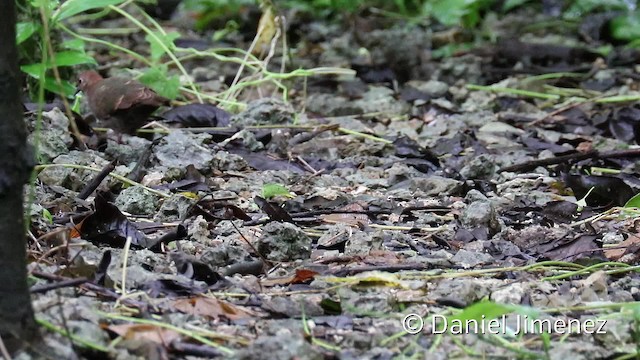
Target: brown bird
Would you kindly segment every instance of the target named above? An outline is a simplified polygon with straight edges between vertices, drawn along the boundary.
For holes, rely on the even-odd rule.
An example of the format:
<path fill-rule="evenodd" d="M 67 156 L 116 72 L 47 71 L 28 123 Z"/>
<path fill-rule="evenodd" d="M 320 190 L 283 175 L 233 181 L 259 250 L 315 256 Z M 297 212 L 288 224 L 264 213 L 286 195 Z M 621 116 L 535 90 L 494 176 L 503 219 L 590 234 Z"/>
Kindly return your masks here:
<path fill-rule="evenodd" d="M 159 95 L 136 80 L 118 77 L 104 78 L 95 71 L 85 71 L 78 76 L 78 87 L 87 97 L 89 107 L 98 120 L 98 125 L 110 128 L 120 133 L 134 134 L 136 130 L 146 123 L 150 115 L 162 105 L 169 105 L 169 100 Z"/>

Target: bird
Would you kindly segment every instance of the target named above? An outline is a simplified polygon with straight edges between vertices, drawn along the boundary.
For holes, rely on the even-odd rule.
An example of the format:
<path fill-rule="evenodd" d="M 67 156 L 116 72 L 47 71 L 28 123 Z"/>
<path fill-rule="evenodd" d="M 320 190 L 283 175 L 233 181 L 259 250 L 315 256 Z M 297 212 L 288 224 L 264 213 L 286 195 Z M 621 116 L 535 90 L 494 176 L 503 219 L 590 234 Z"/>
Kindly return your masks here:
<path fill-rule="evenodd" d="M 156 92 L 135 80 L 121 77 L 112 77 L 104 78 L 96 71 L 90 70 L 81 73 L 78 78 L 78 89 L 82 91 L 87 98 L 89 108 L 98 121 L 98 125 L 112 129 L 118 133 L 135 134 L 136 130 L 145 124 L 153 112 L 163 105 L 169 105 L 170 100 L 159 95 Z"/>

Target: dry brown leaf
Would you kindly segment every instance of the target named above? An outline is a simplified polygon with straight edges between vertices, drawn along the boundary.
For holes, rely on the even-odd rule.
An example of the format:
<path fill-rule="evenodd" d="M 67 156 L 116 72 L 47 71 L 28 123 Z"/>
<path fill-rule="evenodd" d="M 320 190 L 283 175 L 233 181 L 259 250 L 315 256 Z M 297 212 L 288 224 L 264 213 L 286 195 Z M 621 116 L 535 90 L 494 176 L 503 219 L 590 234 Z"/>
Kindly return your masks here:
<path fill-rule="evenodd" d="M 257 56 L 260 56 L 268 52 L 272 41 L 277 34 L 278 26 L 277 20 L 274 11 L 273 7 L 268 4 L 264 6 L 263 13 L 259 21 L 257 38 L 252 53 Z"/>
<path fill-rule="evenodd" d="M 639 247 L 640 249 L 640 237 L 634 235 L 630 235 L 627 239 L 621 242 L 614 247 L 608 248 L 605 247 L 603 250 L 605 256 L 611 261 L 617 261 L 621 259 L 626 253 L 636 252 Z"/>
<path fill-rule="evenodd" d="M 233 320 L 251 317 L 255 315 L 245 309 L 225 301 L 210 297 L 197 296 L 199 297 L 195 297 L 175 300 L 173 305 L 178 310 L 184 313 L 196 316 L 205 316 L 210 318 L 217 319 L 223 316 L 228 319 Z"/>
<path fill-rule="evenodd" d="M 303 283 L 308 281 L 314 278 L 318 273 L 314 271 L 306 269 L 297 269 L 295 275 L 287 277 L 282 278 L 268 279 L 261 282 L 261 286 L 266 286 L 287 285 L 292 284 Z"/>
<path fill-rule="evenodd" d="M 160 344 L 167 345 L 167 346 L 174 340 L 179 339 L 180 334 L 172 330 L 154 325 L 146 324 L 121 324 L 117 325 L 111 325 L 106 328 L 127 340 L 140 340 L 149 341 Z"/>
<path fill-rule="evenodd" d="M 403 259 L 400 258 L 396 252 L 385 250 L 371 250 L 368 255 L 361 260 L 366 263 L 372 265 L 393 265 L 402 263 Z"/>
<path fill-rule="evenodd" d="M 352 226 L 358 226 L 362 224 L 369 224 L 370 222 L 369 216 L 365 214 L 343 213 L 337 213 L 333 214 L 320 215 L 320 217 L 324 222 L 331 223 L 340 223 Z"/>

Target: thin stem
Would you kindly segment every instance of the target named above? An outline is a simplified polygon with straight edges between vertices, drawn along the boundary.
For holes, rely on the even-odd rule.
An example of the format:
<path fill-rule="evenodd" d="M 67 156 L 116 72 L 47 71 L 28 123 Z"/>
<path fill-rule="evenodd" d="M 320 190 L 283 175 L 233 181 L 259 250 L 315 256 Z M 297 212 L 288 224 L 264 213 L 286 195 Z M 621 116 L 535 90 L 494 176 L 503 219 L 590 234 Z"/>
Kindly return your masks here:
<path fill-rule="evenodd" d="M 180 61 L 176 57 L 176 56 L 155 33 L 130 14 L 123 10 L 113 5 L 109 5 L 109 8 L 126 18 L 137 26 L 141 29 L 157 42 L 157 43 L 175 63 L 179 70 L 184 75 L 187 80 L 188 84 L 194 92 L 200 103 L 204 102 L 201 96 L 191 78 L 186 70 Z M 140 12 L 144 14 L 143 16 L 148 16 L 144 11 L 140 10 Z"/>

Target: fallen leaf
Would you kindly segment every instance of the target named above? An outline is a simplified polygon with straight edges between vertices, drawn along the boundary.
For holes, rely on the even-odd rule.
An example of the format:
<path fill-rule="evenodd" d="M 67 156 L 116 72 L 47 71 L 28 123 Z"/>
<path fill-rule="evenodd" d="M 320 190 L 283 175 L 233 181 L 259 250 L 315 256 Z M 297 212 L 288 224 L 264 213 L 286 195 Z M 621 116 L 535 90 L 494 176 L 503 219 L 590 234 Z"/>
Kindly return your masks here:
<path fill-rule="evenodd" d="M 267 286 L 284 285 L 305 283 L 313 279 L 319 273 L 314 271 L 306 269 L 297 269 L 295 275 L 283 278 L 267 279 L 261 282 L 261 286 Z"/>
<path fill-rule="evenodd" d="M 180 337 L 179 333 L 172 330 L 154 325 L 146 324 L 121 324 L 117 325 L 109 325 L 106 329 L 113 332 L 127 340 L 138 340 L 149 341 L 169 346 L 172 341 L 177 339 Z"/>
<path fill-rule="evenodd" d="M 184 313 L 196 316 L 206 316 L 210 318 L 217 319 L 223 316 L 230 320 L 235 320 L 244 318 L 248 318 L 254 316 L 250 312 L 242 308 L 222 300 L 211 297 L 198 296 L 189 298 L 175 300 L 173 304 L 176 309 Z"/>
<path fill-rule="evenodd" d="M 617 261 L 621 259 L 625 254 L 631 253 L 635 253 L 640 247 L 640 237 L 634 235 L 630 235 L 627 239 L 621 242 L 615 246 L 610 248 L 604 248 L 603 251 L 605 256 L 611 261 Z"/>
<path fill-rule="evenodd" d="M 324 222 L 329 223 L 340 223 L 352 226 L 357 226 L 363 224 L 369 224 L 370 222 L 368 215 L 364 214 L 342 213 L 337 213 L 333 214 L 320 215 L 320 217 Z"/>

